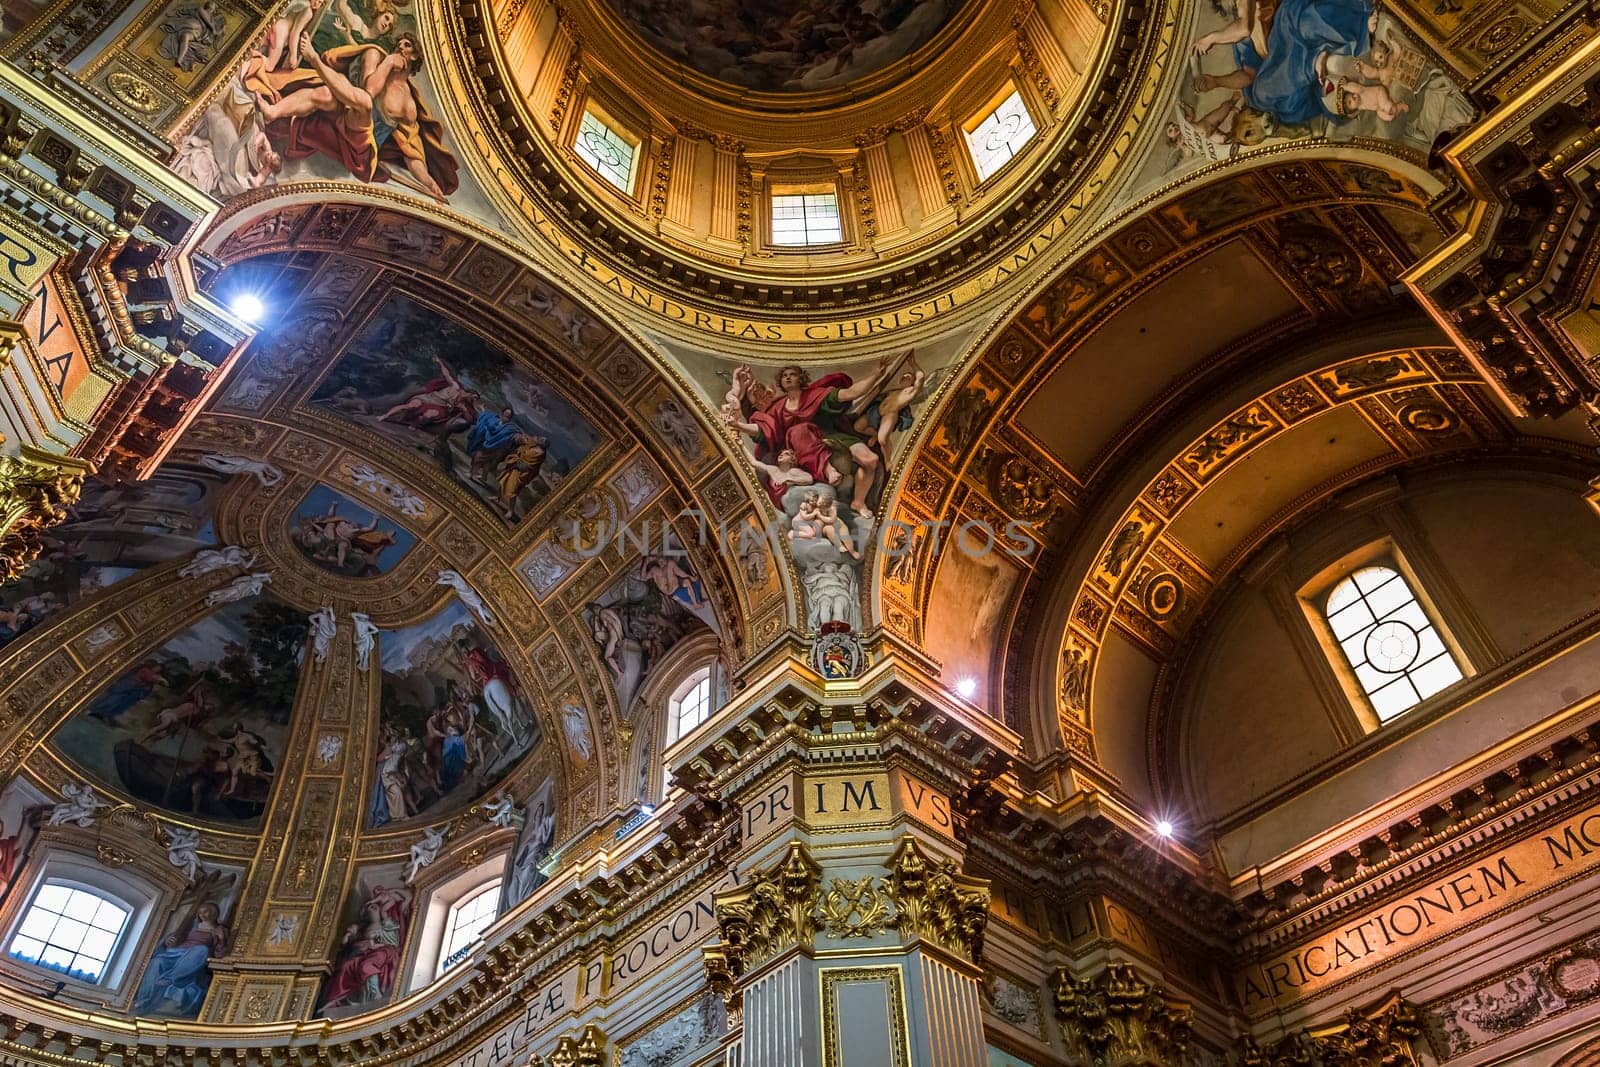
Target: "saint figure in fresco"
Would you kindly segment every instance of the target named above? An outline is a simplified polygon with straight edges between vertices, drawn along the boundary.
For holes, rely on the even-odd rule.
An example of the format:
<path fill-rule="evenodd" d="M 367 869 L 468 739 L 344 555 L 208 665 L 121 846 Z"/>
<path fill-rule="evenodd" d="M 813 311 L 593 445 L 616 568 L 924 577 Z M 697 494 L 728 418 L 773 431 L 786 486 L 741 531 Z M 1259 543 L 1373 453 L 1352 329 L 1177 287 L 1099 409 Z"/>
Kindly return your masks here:
<path fill-rule="evenodd" d="M 193 1017 L 198 1011 L 210 984 L 209 959 L 226 954 L 230 939 L 230 929 L 221 922 L 218 904 L 204 900 L 197 906 L 185 933 L 169 935 L 151 958 L 134 998 L 133 1011 L 140 1015 L 165 1014 Z"/>
<path fill-rule="evenodd" d="M 338 161 L 357 179 L 366 182 L 396 180 L 443 202 L 459 185 L 456 160 L 443 144 L 443 126 L 432 116 L 411 78 L 422 69 L 421 45 L 415 36 L 405 32 L 395 38 L 392 52 L 373 42 L 335 47 L 322 54 L 313 47 L 308 33 L 297 37 L 300 56 L 309 66 L 274 71 L 264 56 L 244 73 L 244 84 L 253 95 L 268 137 L 286 159 L 303 159 L 320 153 Z"/>
<path fill-rule="evenodd" d="M 1218 87 L 1237 90 L 1244 104 L 1286 126 L 1303 125 L 1320 116 L 1342 123 L 1361 111 L 1373 111 L 1384 121 L 1392 121 L 1409 106 L 1395 101 L 1384 84 L 1364 84 L 1361 58 L 1371 51 L 1377 16 L 1372 0 L 1238 0 L 1233 21 L 1218 31 L 1202 35 L 1194 44 L 1196 54 L 1203 55 L 1217 44 L 1231 45 L 1237 69 L 1224 75 L 1200 74 L 1194 88 L 1203 93 Z"/>
<path fill-rule="evenodd" d="M 324 1008 L 346 1005 L 370 1005 L 384 1000 L 393 989 L 399 966 L 406 931 L 410 894 L 405 890 L 376 886 L 362 907 L 359 919 L 348 926 L 343 936 L 339 960 L 326 988 L 323 1001 Z"/>
<path fill-rule="evenodd" d="M 813 382 L 803 368 L 791 365 L 779 369 L 775 390 L 758 382 L 748 366 L 735 368 L 723 408 L 724 420 L 753 440 L 757 463 L 778 466 L 780 458 L 806 472 L 816 481 L 838 486 L 847 470 L 841 470 L 834 457 L 854 468 L 850 510 L 870 522 L 873 516 L 867 502 L 876 485 L 893 432 L 911 425 L 911 402 L 922 385 L 920 372 L 912 371 L 896 390 L 885 392 L 886 383 L 912 358 L 908 352 L 897 359 L 884 358 L 873 373 L 858 383 L 845 373 L 829 373 Z M 775 505 L 781 506 L 784 493 L 796 483 L 793 479 L 763 478 Z"/>

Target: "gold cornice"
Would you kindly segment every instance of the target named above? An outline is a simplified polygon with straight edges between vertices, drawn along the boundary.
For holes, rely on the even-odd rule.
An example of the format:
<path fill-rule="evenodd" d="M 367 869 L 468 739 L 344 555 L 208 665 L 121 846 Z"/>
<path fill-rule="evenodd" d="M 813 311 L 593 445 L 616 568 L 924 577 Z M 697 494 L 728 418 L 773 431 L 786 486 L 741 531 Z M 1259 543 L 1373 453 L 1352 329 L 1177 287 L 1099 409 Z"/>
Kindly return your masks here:
<path fill-rule="evenodd" d="M 1017 189 L 1048 191 L 1053 200 L 1048 225 L 978 255 L 954 253 L 971 227 L 958 227 L 944 243 L 919 249 L 917 255 L 933 255 L 947 246 L 970 280 L 929 286 L 912 281 L 926 296 L 920 300 L 903 295 L 906 280 L 895 276 L 893 300 L 879 300 L 875 294 L 853 295 L 854 282 L 876 285 L 891 278 L 877 259 L 850 273 L 832 274 L 827 284 L 815 287 L 792 279 L 782 282 L 747 272 L 737 275 L 739 288 L 748 295 L 735 302 L 717 294 L 729 290 L 725 282 L 692 294 L 681 284 L 643 276 L 632 265 L 621 275 L 612 264 L 648 262 L 658 254 L 645 250 L 656 238 L 617 231 L 617 239 L 639 246 L 614 261 L 588 236 L 571 232 L 564 216 L 569 210 L 606 210 L 603 205 L 575 206 L 591 197 L 576 179 L 562 184 L 574 207 L 558 206 L 529 194 L 537 186 L 498 167 L 503 201 L 516 205 L 512 213 L 532 220 L 542 242 L 553 243 L 558 254 L 581 264 L 590 275 L 590 292 L 599 293 L 615 280 L 609 301 L 620 295 L 625 302 L 652 312 L 654 324 L 671 333 L 699 325 L 734 346 L 754 347 L 753 342 L 809 343 L 912 335 L 918 325 L 984 297 L 1001 280 L 1042 259 L 1044 250 L 1062 245 L 1068 230 L 1079 225 L 1093 199 L 1084 193 L 1072 198 L 1072 182 L 1038 180 L 1060 161 L 1044 152 L 1031 172 L 1017 175 Z M 464 140 L 480 153 L 496 153 L 523 168 L 527 137 L 544 142 L 548 135 L 541 125 L 507 114 L 487 126 L 477 123 Z M 1104 186 L 1133 141 L 1138 120 L 1150 103 L 1123 93 L 1126 112 L 1102 132 L 1100 144 L 1117 147 L 1095 167 L 1086 161 L 1080 169 L 1079 189 Z M 1134 67 L 1164 64 L 1173 53 L 1174 25 L 1143 19 Z M 482 88 L 471 78 L 460 81 L 468 118 L 488 111 Z M 775 304 L 780 289 L 805 306 L 805 322 L 786 323 Z M 444 27 L 451 44 L 465 42 L 469 25 L 453 18 Z M 1081 127 L 1091 102 L 1085 97 L 1074 116 L 1059 124 L 1065 129 Z M 464 4 L 461 11 L 474 28 L 480 24 L 477 4 Z M 1110 55 L 1102 53 L 1089 84 L 1105 76 Z M 504 58 L 495 51 L 496 78 L 505 79 Z M 843 332 L 827 335 L 829 317 L 841 321 Z M 660 248 L 670 264 L 679 260 L 679 250 Z M 980 274 L 987 264 L 999 264 L 995 277 Z M 885 309 L 875 316 L 865 309 L 874 304 Z M 983 211 L 1000 210 L 992 200 Z"/>

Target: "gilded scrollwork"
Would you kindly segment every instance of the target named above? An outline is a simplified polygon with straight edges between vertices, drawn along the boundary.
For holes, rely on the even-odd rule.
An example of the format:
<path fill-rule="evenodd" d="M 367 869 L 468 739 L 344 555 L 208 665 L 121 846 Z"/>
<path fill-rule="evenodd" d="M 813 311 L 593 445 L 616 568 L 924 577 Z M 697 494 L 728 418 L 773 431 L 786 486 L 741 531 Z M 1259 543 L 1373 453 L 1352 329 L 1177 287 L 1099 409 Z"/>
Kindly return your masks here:
<path fill-rule="evenodd" d="M 923 938 L 977 962 L 981 960 L 984 934 L 989 912 L 989 882 L 960 874 L 952 861 L 930 859 L 913 836 L 905 835 L 889 863 L 888 893 L 896 908 L 894 926 L 902 936 Z"/>
<path fill-rule="evenodd" d="M 1192 1012 L 1187 1004 L 1169 998 L 1161 988 L 1146 981 L 1131 965 L 1113 963 L 1094 978 L 1078 979 L 1062 968 L 1054 976 L 1055 1012 L 1071 1062 L 1099 1067 L 1130 1067 L 1134 1064 L 1174 1067 L 1186 1063 L 1192 1027 Z"/>
<path fill-rule="evenodd" d="M 55 455 L 24 445 L 15 456 L 0 456 L 0 581 L 17 577 L 44 548 L 44 531 L 67 518 L 68 509 L 77 501 L 85 478 L 94 468 L 85 461 Z"/>
<path fill-rule="evenodd" d="M 819 916 L 825 935 L 832 938 L 870 937 L 883 931 L 892 921 L 892 906 L 888 893 L 879 879 L 869 876 L 858 879 L 833 878 L 820 900 Z"/>

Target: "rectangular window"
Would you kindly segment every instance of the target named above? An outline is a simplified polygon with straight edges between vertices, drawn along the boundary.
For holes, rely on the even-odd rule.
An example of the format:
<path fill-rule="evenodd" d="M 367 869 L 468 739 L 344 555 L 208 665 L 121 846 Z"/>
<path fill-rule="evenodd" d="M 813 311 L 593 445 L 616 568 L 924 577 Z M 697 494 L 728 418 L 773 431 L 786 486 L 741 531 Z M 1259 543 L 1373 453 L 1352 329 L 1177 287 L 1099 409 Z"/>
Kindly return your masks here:
<path fill-rule="evenodd" d="M 452 907 L 441 948 L 437 974 L 441 975 L 467 958 L 482 933 L 497 918 L 501 881 L 497 879 L 480 888 Z"/>
<path fill-rule="evenodd" d="M 1034 137 L 1036 128 L 1018 91 L 1014 89 L 989 112 L 966 130 L 966 140 L 980 181 L 985 180 L 1000 169 Z"/>
<path fill-rule="evenodd" d="M 831 191 L 789 191 L 772 195 L 771 243 L 778 246 L 793 247 L 817 246 L 841 243 L 843 239 L 842 228 L 836 193 Z"/>
<path fill-rule="evenodd" d="M 71 886 L 50 882 L 40 887 L 11 941 L 8 952 L 12 957 L 66 974 L 87 982 L 99 982 L 130 916 L 130 910 L 107 897 Z"/>
<path fill-rule="evenodd" d="M 630 139 L 593 110 L 585 108 L 574 144 L 576 154 L 603 178 L 623 193 L 631 193 L 639 154 L 638 142 Z"/>

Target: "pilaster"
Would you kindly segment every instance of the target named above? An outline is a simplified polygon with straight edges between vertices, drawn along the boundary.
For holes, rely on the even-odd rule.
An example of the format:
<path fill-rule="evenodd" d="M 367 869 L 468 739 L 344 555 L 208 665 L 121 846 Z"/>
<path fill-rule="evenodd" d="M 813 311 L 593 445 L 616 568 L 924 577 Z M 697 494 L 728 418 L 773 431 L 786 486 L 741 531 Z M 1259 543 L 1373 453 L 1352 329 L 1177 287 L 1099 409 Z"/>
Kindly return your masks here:
<path fill-rule="evenodd" d="M 349 617 L 340 614 L 335 639 L 323 664 L 307 652 L 297 703 L 297 731 L 289 741 L 276 792 L 277 802 L 266 816 L 260 846 L 239 906 L 238 939 L 233 954 L 212 963 L 216 976 L 201 1015 L 205 1021 L 249 1024 L 311 1018 L 317 991 L 330 965 L 329 952 L 338 950 L 336 927 L 342 914 L 353 857 L 352 846 L 361 829 L 365 811 L 368 734 L 380 690 L 376 672 L 357 670 Z M 303 714 L 308 706 L 319 709 L 316 714 Z M 379 661 L 376 649 L 368 662 Z"/>

